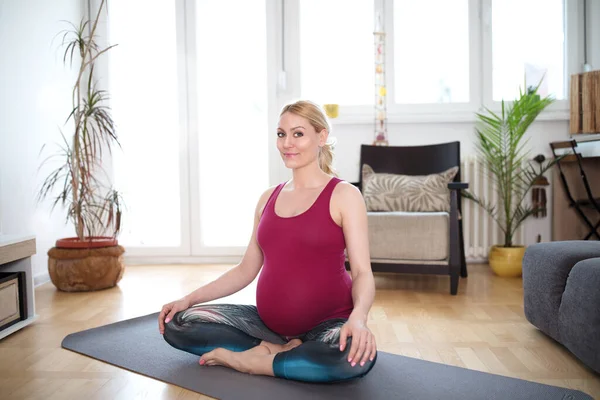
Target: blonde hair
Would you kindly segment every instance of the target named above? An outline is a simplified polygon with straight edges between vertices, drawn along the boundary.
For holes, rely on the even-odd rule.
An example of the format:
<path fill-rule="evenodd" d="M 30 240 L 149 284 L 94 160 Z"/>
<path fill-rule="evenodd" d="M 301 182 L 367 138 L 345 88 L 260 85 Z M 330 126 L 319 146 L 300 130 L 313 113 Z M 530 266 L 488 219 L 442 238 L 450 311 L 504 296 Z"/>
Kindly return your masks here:
<path fill-rule="evenodd" d="M 280 117 L 287 112 L 306 118 L 317 132 L 321 132 L 325 128 L 330 134 L 331 130 L 326 114 L 320 106 L 313 102 L 305 100 L 301 100 L 284 106 L 280 113 Z M 333 143 L 329 141 L 320 147 L 319 158 L 319 167 L 327 174 L 337 176 L 336 172 L 333 168 Z"/>

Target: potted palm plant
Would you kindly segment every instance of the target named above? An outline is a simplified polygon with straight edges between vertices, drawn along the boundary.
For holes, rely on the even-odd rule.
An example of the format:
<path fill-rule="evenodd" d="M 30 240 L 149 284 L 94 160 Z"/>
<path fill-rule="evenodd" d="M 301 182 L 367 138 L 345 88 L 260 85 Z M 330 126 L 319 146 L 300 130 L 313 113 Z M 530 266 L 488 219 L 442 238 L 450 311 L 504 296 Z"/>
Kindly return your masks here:
<path fill-rule="evenodd" d="M 52 211 L 59 203 L 67 212 L 67 220 L 74 225 L 76 236 L 58 239 L 55 246 L 48 251 L 48 267 L 51 280 L 58 289 L 66 291 L 82 291 L 102 289 L 115 286 L 122 277 L 124 270 L 122 256 L 125 250 L 118 244 L 117 236 L 121 228 L 122 198 L 119 192 L 110 187 L 109 180 L 102 167 L 103 150 L 110 152 L 113 145 L 119 145 L 106 92 L 98 88 L 94 73 L 95 60 L 114 46 L 101 49 L 96 40 L 99 18 L 106 2 L 102 0 L 94 20 L 82 21 L 78 26 L 71 24 L 71 28 L 62 32 L 62 44 L 65 48 L 63 62 L 77 65 L 77 77 L 72 90 L 72 108 L 66 122 L 73 132 L 69 137 L 61 130 L 63 143 L 57 153 L 46 158 L 42 164 L 57 160 L 60 165 L 47 176 L 38 192 L 38 202 L 53 195 Z"/>
<path fill-rule="evenodd" d="M 534 207 L 526 202 L 527 194 L 541 176 L 555 164 L 557 160 L 551 160 L 541 164 L 539 170 L 535 169 L 529 158 L 529 151 L 526 147 L 527 141 L 524 136 L 528 128 L 545 108 L 555 101 L 551 96 L 542 97 L 538 94 L 539 84 L 534 87 L 530 86 L 525 93 L 519 89 L 519 96 L 509 105 L 502 100 L 500 113 L 495 113 L 486 107 L 485 113 L 477 113 L 476 132 L 476 151 L 486 167 L 489 174 L 497 189 L 498 201 L 494 202 L 477 196 L 467 190 L 463 191 L 465 198 L 473 201 L 483 208 L 497 224 L 504 236 L 503 242 L 492 246 L 489 255 L 489 263 L 492 270 L 499 276 L 512 277 L 520 276 L 522 272 L 522 260 L 525 250 L 525 246 L 514 243 L 513 238 L 520 225 L 531 215 L 540 211 L 539 206 Z"/>

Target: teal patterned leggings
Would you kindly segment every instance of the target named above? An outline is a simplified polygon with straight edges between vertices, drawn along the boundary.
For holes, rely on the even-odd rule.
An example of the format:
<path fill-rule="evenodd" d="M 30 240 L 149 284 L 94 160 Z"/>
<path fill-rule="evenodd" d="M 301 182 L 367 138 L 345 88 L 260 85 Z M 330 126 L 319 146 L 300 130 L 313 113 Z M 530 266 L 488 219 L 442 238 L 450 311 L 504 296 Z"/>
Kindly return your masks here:
<path fill-rule="evenodd" d="M 245 351 L 259 345 L 263 340 L 275 344 L 284 344 L 295 338 L 300 339 L 304 343 L 290 350 L 278 353 L 273 362 L 273 370 L 276 377 L 309 382 L 328 382 L 343 381 L 364 376 L 371 370 L 377 358 L 372 361 L 367 361 L 364 366 L 356 364 L 353 368 L 347 360 L 351 342 L 351 337 L 344 351 L 339 350 L 339 332 L 346 319 L 334 319 L 325 321 L 306 333 L 297 337 L 286 337 L 280 335 L 267 328 L 260 318 L 254 305 L 211 304 L 195 306 L 178 313 L 165 327 L 164 338 L 172 347 L 200 356 L 216 348 L 223 348 L 233 351 Z"/>

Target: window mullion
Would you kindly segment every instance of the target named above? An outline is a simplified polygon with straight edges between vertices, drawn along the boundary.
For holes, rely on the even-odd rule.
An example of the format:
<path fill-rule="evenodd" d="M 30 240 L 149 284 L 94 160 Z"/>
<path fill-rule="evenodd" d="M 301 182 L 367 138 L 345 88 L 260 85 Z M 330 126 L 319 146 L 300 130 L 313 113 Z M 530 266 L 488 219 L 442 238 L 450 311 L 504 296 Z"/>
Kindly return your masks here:
<path fill-rule="evenodd" d="M 483 31 L 483 24 L 481 0 L 469 0 L 469 66 L 470 70 L 469 89 L 469 99 L 473 110 L 480 109 L 484 99 L 484 91 L 483 68 L 484 58 L 482 57 L 483 39 L 482 35 Z"/>
<path fill-rule="evenodd" d="M 381 13 L 385 32 L 385 82 L 386 92 L 387 110 L 388 116 L 390 113 L 390 106 L 395 104 L 395 88 L 394 71 L 395 59 L 393 37 L 394 39 L 393 0 L 374 0 L 374 22 L 378 13 Z M 373 46 L 375 46 L 375 39 L 373 36 Z M 373 93 L 374 99 L 375 102 L 375 93 Z M 375 47 L 373 47 L 373 51 L 375 51 Z"/>
<path fill-rule="evenodd" d="M 280 93 L 278 109 L 293 99 L 300 98 L 301 81 L 300 72 L 300 9 L 299 0 L 283 0 L 284 5 L 283 10 L 283 19 L 284 21 L 282 34 L 283 38 L 283 62 L 285 66 L 286 85 L 286 89 Z"/>
<path fill-rule="evenodd" d="M 564 7 L 565 17 L 565 53 L 566 57 L 565 64 L 565 82 L 567 88 L 570 82 L 570 75 L 583 72 L 584 56 L 583 40 L 584 30 L 584 17 L 582 0 L 576 0 L 574 1 L 565 1 Z"/>
<path fill-rule="evenodd" d="M 492 0 L 481 0 L 480 7 L 480 16 L 481 38 L 480 50 L 481 64 L 481 105 L 485 107 L 491 107 L 493 104 L 493 74 L 492 29 Z"/>

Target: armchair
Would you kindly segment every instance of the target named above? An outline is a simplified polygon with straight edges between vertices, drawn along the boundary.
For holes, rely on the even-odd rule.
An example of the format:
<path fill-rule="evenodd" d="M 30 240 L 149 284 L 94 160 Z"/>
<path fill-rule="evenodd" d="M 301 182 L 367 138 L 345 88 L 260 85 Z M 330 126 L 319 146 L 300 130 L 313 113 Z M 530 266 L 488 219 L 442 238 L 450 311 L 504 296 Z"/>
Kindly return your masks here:
<path fill-rule="evenodd" d="M 460 167 L 460 141 L 422 146 L 382 146 L 362 145 L 360 153 L 360 170 L 366 164 L 377 174 L 394 174 L 414 176 L 421 176 L 441 173 L 455 167 L 459 167 L 452 181 L 447 184 L 450 194 L 447 210 L 427 212 L 401 211 L 371 211 L 367 203 L 369 237 L 372 269 L 377 272 L 393 272 L 450 275 L 450 292 L 453 296 L 457 293 L 459 277 L 467 277 L 467 269 L 465 260 L 463 232 L 461 214 L 461 190 L 467 188 L 468 184 L 461 182 Z M 361 171 L 359 182 L 352 183 L 365 195 L 363 176 Z M 346 267 L 350 267 L 347 260 Z"/>

